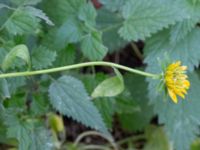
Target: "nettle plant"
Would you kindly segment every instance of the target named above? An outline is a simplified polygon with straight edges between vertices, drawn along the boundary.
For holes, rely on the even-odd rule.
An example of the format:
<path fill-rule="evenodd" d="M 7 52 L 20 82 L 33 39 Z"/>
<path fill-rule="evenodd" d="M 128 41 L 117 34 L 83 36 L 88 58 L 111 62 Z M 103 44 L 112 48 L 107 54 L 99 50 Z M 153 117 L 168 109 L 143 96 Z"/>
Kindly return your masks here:
<path fill-rule="evenodd" d="M 0 64 L 1 69 L 0 80 L 0 142 L 20 150 L 46 150 L 66 148 L 71 149 L 83 149 L 84 145 L 80 146 L 80 141 L 84 136 L 92 134 L 99 135 L 105 138 L 111 143 L 107 148 L 111 146 L 115 149 L 121 147 L 113 139 L 111 134 L 113 115 L 117 116 L 122 127 L 129 131 L 141 131 L 146 133 L 143 139 L 147 140 L 143 150 L 167 150 L 171 149 L 184 150 L 195 149 L 195 144 L 190 146 L 192 142 L 196 140 L 199 133 L 200 115 L 200 83 L 198 69 L 200 58 L 200 31 L 198 24 L 200 17 L 200 0 L 99 0 L 100 4 L 98 10 L 90 0 L 0 0 Z M 146 69 L 142 71 L 114 63 L 102 61 L 108 53 L 114 53 L 129 44 L 137 48 L 135 44 L 139 39 L 145 42 L 144 52 Z M 82 135 L 71 145 L 66 142 L 63 120 L 61 116 L 66 116 L 98 132 L 93 131 Z M 95 65 L 113 69 L 113 75 L 95 72 Z M 151 119 L 157 117 L 159 127 L 149 127 Z M 188 68 L 188 76 L 185 74 Z"/>

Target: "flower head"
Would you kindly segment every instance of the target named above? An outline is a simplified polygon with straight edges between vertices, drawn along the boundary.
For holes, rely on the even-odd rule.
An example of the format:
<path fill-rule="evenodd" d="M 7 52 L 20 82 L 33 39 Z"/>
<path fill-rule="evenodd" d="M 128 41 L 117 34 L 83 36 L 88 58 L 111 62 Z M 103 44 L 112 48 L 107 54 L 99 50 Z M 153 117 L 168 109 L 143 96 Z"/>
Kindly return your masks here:
<path fill-rule="evenodd" d="M 187 67 L 185 66 L 181 66 L 181 62 L 179 61 L 176 62 L 171 64 L 166 68 L 164 75 L 164 78 L 165 84 L 167 88 L 168 93 L 172 100 L 176 103 L 178 102 L 177 95 L 183 98 L 183 99 L 185 98 L 185 94 L 187 94 L 187 90 L 188 90 L 190 86 L 190 82 L 186 79 L 189 77 L 185 74 L 187 69 Z"/>

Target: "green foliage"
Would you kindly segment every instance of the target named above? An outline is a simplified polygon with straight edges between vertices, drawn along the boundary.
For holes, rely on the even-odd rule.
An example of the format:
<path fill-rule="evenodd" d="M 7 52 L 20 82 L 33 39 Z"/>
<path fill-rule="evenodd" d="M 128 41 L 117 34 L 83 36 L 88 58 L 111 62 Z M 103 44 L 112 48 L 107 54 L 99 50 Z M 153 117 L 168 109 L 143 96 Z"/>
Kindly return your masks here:
<path fill-rule="evenodd" d="M 111 143 L 116 145 L 121 149 L 125 148 L 136 149 L 143 147 L 144 150 L 167 150 L 171 149 L 182 150 L 194 150 L 199 149 L 199 134 L 200 111 L 199 92 L 200 81 L 198 77 L 200 60 L 200 31 L 199 27 L 200 15 L 200 0 L 111 0 L 98 0 L 102 5 L 97 8 L 97 1 L 81 0 L 1 0 L 0 7 L 0 77 L 6 73 L 7 78 L 0 78 L 0 149 L 2 149 L 1 145 L 26 150 L 83 149 L 85 144 L 67 140 L 73 135 L 75 139 L 83 128 L 67 126 L 72 123 L 65 120 L 67 118 L 71 118 L 81 124 L 110 136 L 108 129 L 113 132 L 114 139 L 122 139 L 122 141 Z M 112 77 L 112 69 L 105 68 L 106 66 L 91 67 L 78 64 L 88 61 L 99 61 L 103 60 L 127 65 L 134 68 L 141 64 L 145 64 L 147 72 L 159 74 L 164 72 L 162 66 L 179 60 L 188 67 L 191 86 L 185 100 L 180 100 L 177 105 L 172 102 L 164 89 L 159 89 L 160 79 L 152 79 L 125 73 L 121 70 Z M 50 114 L 57 114 L 64 118 L 64 126 L 66 131 L 61 133 L 54 132 L 48 120 Z M 139 51 L 133 49 L 136 54 L 144 52 L 144 60 L 138 60 L 129 49 L 131 49 L 131 42 L 141 40 L 137 44 Z M 124 132 L 136 136 L 128 140 L 123 138 Z M 146 135 L 140 135 L 143 142 L 137 141 L 137 133 Z M 21 71 L 20 77 L 10 77 Z M 122 69 L 127 70 L 127 67 L 117 66 Z M 68 66 L 70 70 L 65 71 Z M 125 51 L 122 50 L 126 46 Z"/>
<path fill-rule="evenodd" d="M 30 57 L 28 48 L 24 45 L 18 45 L 16 46 L 12 49 L 11 50 L 6 56 L 2 64 L 2 69 L 5 70 L 10 69 L 8 68 L 12 67 L 12 64 L 17 57 L 21 58 L 22 60 L 26 62 L 26 65 L 27 63 L 29 67 L 30 65 Z"/>
<path fill-rule="evenodd" d="M 125 82 L 126 91 L 118 98 L 117 99 L 117 104 L 116 108 L 119 116 L 120 122 L 121 123 L 123 128 L 130 131 L 140 131 L 144 129 L 149 123 L 153 116 L 153 111 L 152 106 L 150 106 L 148 102 L 147 92 L 147 83 L 145 82 L 145 78 L 140 76 L 129 74 L 128 74 L 124 76 Z M 138 86 L 133 86 L 133 85 L 137 85 Z"/>
<path fill-rule="evenodd" d="M 115 69 L 116 76 L 110 78 L 105 80 L 96 87 L 93 92 L 92 95 L 93 98 L 102 97 L 112 97 L 117 95 L 121 93 L 124 89 L 124 83 L 123 78 L 119 71 Z"/>
<path fill-rule="evenodd" d="M 126 2 L 125 6 L 123 7 L 122 14 L 125 20 L 122 27 L 120 28 L 119 33 L 123 38 L 129 41 L 133 40 L 135 41 L 139 40 L 143 40 L 147 37 L 161 29 L 175 23 L 176 21 L 180 21 L 188 17 L 187 13 L 177 4 L 175 2 L 171 2 L 171 3 L 163 1 L 157 0 L 152 1 L 144 0 L 136 1 L 138 0 L 131 0 Z"/>
<path fill-rule="evenodd" d="M 52 83 L 49 89 L 49 94 L 51 103 L 56 110 L 63 114 L 73 118 L 74 119 L 88 126 L 89 127 L 93 128 L 102 132 L 108 134 L 108 132 L 104 124 L 98 111 L 90 100 L 90 98 L 86 92 L 84 87 L 82 83 L 78 80 L 72 77 L 68 76 L 62 76 L 62 77 Z"/>
<path fill-rule="evenodd" d="M 51 64 L 55 61 L 56 57 L 56 53 L 55 51 L 51 51 L 46 48 L 46 47 L 41 46 L 33 50 L 33 52 L 31 56 L 32 56 L 32 65 L 34 69 L 41 69 L 46 68 L 48 67 L 53 65 Z"/>

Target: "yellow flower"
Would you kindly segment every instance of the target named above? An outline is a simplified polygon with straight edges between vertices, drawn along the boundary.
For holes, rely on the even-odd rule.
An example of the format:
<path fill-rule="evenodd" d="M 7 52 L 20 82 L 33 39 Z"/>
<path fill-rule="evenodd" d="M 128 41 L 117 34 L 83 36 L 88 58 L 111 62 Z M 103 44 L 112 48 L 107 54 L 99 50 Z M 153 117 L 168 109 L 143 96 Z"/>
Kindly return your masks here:
<path fill-rule="evenodd" d="M 176 62 L 171 64 L 167 67 L 165 71 L 164 78 L 167 89 L 169 95 L 173 101 L 173 102 L 177 103 L 178 102 L 177 95 L 183 98 L 183 99 L 185 98 L 185 94 L 187 94 L 187 90 L 188 90 L 190 86 L 190 82 L 186 79 L 189 77 L 185 74 L 187 69 L 187 67 L 185 66 L 181 66 L 181 62 L 179 61 Z"/>

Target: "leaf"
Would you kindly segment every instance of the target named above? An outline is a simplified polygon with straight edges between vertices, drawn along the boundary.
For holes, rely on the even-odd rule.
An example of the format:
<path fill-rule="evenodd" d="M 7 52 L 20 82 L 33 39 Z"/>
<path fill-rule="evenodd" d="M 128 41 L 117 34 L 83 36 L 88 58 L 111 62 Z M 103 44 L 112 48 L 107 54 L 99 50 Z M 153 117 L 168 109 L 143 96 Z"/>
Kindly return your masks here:
<path fill-rule="evenodd" d="M 10 93 L 7 80 L 5 79 L 0 79 L 0 92 L 1 98 L 6 99 L 6 98 L 10 98 Z"/>
<path fill-rule="evenodd" d="M 67 19 L 73 16 L 73 17 L 78 14 L 76 13 L 79 12 L 80 7 L 84 5 L 87 2 L 84 0 L 58 0 L 60 1 L 55 0 L 51 0 L 51 2 L 48 1 L 50 0 L 43 0 L 43 5 L 44 9 L 43 9 L 47 14 L 53 21 L 56 25 L 62 25 L 66 20 Z M 52 11 L 53 10 L 55 11 Z"/>
<path fill-rule="evenodd" d="M 56 60 L 54 64 L 56 64 L 56 66 L 61 66 L 70 65 L 75 63 L 76 53 L 76 49 L 74 45 L 70 44 L 67 46 L 67 47 L 56 53 L 58 54 L 57 58 L 60 58 Z"/>
<path fill-rule="evenodd" d="M 148 84 L 145 82 L 145 78 L 142 76 L 135 75 L 131 74 L 126 74 L 124 75 L 125 85 L 126 89 L 125 90 L 118 98 L 117 96 L 116 109 L 117 113 L 119 117 L 120 124 L 121 124 L 123 128 L 129 131 L 142 131 L 150 122 L 154 115 L 153 111 L 153 107 L 149 104 L 149 100 L 147 95 L 148 91 L 147 88 Z"/>
<path fill-rule="evenodd" d="M 30 60 L 29 51 L 27 47 L 25 47 L 27 46 L 22 44 L 20 45 L 15 46 L 12 50 L 11 48 L 11 50 L 6 56 L 4 59 L 3 63 L 2 64 L 2 69 L 5 70 L 9 69 L 12 65 L 12 64 L 17 57 L 20 58 L 30 66 Z"/>
<path fill-rule="evenodd" d="M 195 28 L 182 40 L 177 43 L 171 44 L 169 39 L 170 37 L 170 33 L 167 29 L 154 35 L 151 39 L 147 40 L 146 46 L 144 50 L 147 57 L 145 58 L 145 62 L 149 65 L 153 65 L 158 64 L 158 59 L 162 59 L 167 55 L 171 60 L 172 61 L 180 60 L 184 65 L 188 66 L 188 70 L 191 71 L 195 69 L 193 68 L 198 66 L 200 61 L 199 54 L 200 56 L 200 51 L 197 49 L 200 49 L 199 41 L 200 35 L 200 30 L 199 28 Z M 158 70 L 159 69 L 155 68 L 149 71 L 154 72 L 154 70 Z M 160 69 L 160 73 L 162 70 Z M 162 67 L 157 67 L 159 68 L 161 68 Z"/>
<path fill-rule="evenodd" d="M 185 0 L 180 3 L 182 4 L 184 9 L 187 10 L 188 14 L 189 15 L 192 17 L 185 19 L 182 21 L 177 23 L 173 26 L 171 28 L 171 34 L 170 32 L 171 36 L 170 39 L 171 43 L 175 43 L 178 42 L 184 38 L 188 33 L 192 31 L 192 30 L 196 25 L 199 22 L 200 18 L 200 3 L 196 4 L 193 4 L 188 1 L 189 0 Z"/>
<path fill-rule="evenodd" d="M 115 12 L 122 9 L 123 4 L 124 6 L 125 1 L 123 0 L 111 0 L 113 1 L 107 0 L 100 0 L 100 1 L 106 9 L 110 11 Z"/>
<path fill-rule="evenodd" d="M 56 39 L 55 44 L 61 49 L 65 47 L 68 43 L 74 43 L 79 42 L 83 34 L 83 30 L 81 24 L 74 18 L 72 17 L 68 19 L 67 20 L 58 30 L 56 35 Z"/>
<path fill-rule="evenodd" d="M 43 0 L 11 0 L 12 3 L 16 5 L 22 5 L 23 3 L 23 6 L 28 5 L 35 5 L 41 2 Z"/>
<path fill-rule="evenodd" d="M 42 10 L 35 8 L 31 6 L 26 6 L 25 8 L 25 12 L 26 10 L 28 14 L 29 12 L 29 14 L 34 16 L 43 20 L 49 25 L 53 26 L 54 24 Z"/>
<path fill-rule="evenodd" d="M 104 120 L 104 121 L 109 129 L 112 129 L 113 116 L 115 111 L 115 103 L 114 99 L 108 98 L 97 98 L 99 99 L 95 99 L 94 103 L 100 112 Z"/>
<path fill-rule="evenodd" d="M 171 2 L 156 0 L 152 1 L 146 0 L 139 0 L 141 1 L 135 0 L 128 0 L 123 8 L 123 9 L 122 13 L 125 20 L 122 27 L 120 28 L 119 32 L 120 36 L 129 41 L 133 40 L 135 41 L 140 40 L 138 39 L 143 40 L 147 37 L 161 29 L 175 23 L 175 22 L 180 21 L 186 18 L 189 18 L 189 16 L 185 10 L 177 4 L 180 4 L 175 2 Z"/>
<path fill-rule="evenodd" d="M 103 97 L 105 98 L 98 98 L 94 100 L 94 103 L 95 105 L 98 109 L 101 114 L 104 121 L 109 129 L 113 129 L 112 128 L 113 115 L 115 111 L 115 99 L 111 98 L 107 98 Z M 80 78 L 83 82 L 87 91 L 90 93 L 91 93 L 96 86 L 101 82 L 107 78 L 107 75 L 102 73 L 96 73 L 95 75 L 89 74 L 84 74 L 80 76 Z"/>
<path fill-rule="evenodd" d="M 91 60 L 102 60 L 105 56 L 107 52 L 107 48 L 102 44 L 102 33 L 97 31 L 95 31 L 90 33 L 85 36 L 84 37 L 81 42 L 81 49 L 85 57 L 89 58 Z"/>
<path fill-rule="evenodd" d="M 38 127 L 40 128 L 34 128 L 36 129 L 32 130 L 31 135 L 31 143 L 29 147 L 30 150 L 54 150 L 55 148 L 54 149 L 54 145 L 50 132 L 48 130 L 43 127 Z"/>
<path fill-rule="evenodd" d="M 5 27 L 10 34 L 12 34 L 17 35 L 17 34 L 21 35 L 27 33 L 25 34 L 30 33 L 32 33 L 37 29 L 39 20 L 35 17 L 31 15 L 25 11 L 24 11 L 20 9 L 18 10 L 17 10 L 13 13 L 12 17 L 11 17 L 6 21 L 5 26 Z"/>
<path fill-rule="evenodd" d="M 101 97 L 112 97 L 120 94 L 124 89 L 124 83 L 123 78 L 119 71 L 115 70 L 116 74 L 116 76 L 109 78 L 100 83 L 94 90 L 92 94 L 93 99 L 94 98 Z"/>
<path fill-rule="evenodd" d="M 46 68 L 53 65 L 51 64 L 55 61 L 56 57 L 57 56 L 55 51 L 50 51 L 50 50 L 43 46 L 39 46 L 39 47 L 33 50 L 32 57 L 32 65 L 34 69 L 42 69 Z"/>
<path fill-rule="evenodd" d="M 103 9 L 100 9 L 99 11 L 98 9 L 97 24 L 99 26 L 100 30 L 103 30 L 103 34 L 102 36 L 103 44 L 107 47 L 108 47 L 109 52 L 119 51 L 121 49 L 125 47 L 128 43 L 128 42 L 122 39 L 117 32 L 119 30 L 121 23 L 122 25 L 123 19 L 122 17 L 117 15 L 116 13 L 112 13 L 107 10 Z"/>
<path fill-rule="evenodd" d="M 89 96 L 88 96 L 82 83 L 78 80 L 72 77 L 68 76 L 62 76 L 62 77 L 52 83 L 49 88 L 49 95 L 52 106 L 62 114 L 66 115 L 80 122 L 89 127 L 93 128 L 109 135 L 109 134 L 101 117 L 98 111 L 91 101 L 90 100 Z"/>
<path fill-rule="evenodd" d="M 11 93 L 13 94 L 17 92 L 18 90 L 19 92 L 20 87 L 27 85 L 26 84 L 26 78 L 24 77 L 12 77 L 14 78 L 9 78 L 7 79 L 10 92 Z"/>
<path fill-rule="evenodd" d="M 27 120 L 23 120 L 18 117 L 16 111 L 17 110 L 8 109 L 4 109 L 4 110 L 1 115 L 3 115 L 4 122 L 7 127 L 7 137 L 12 139 L 16 139 L 18 142 L 18 149 L 21 150 L 29 150 L 27 149 L 34 150 L 53 150 L 53 146 L 55 146 L 51 143 L 53 142 L 50 134 L 48 130 L 43 127 L 39 121 L 33 120 L 30 118 Z"/>
<path fill-rule="evenodd" d="M 93 26 L 95 25 L 95 21 L 97 14 L 95 9 L 91 2 L 87 2 L 89 3 L 85 4 L 81 7 L 80 8 L 78 15 L 78 18 L 82 21 L 83 21 L 88 24 L 88 25 Z"/>
<path fill-rule="evenodd" d="M 170 150 L 171 148 L 170 144 L 164 131 L 163 128 L 159 127 L 151 126 L 148 129 L 147 127 L 146 134 L 147 138 L 147 142 L 145 146 L 144 150 Z"/>

